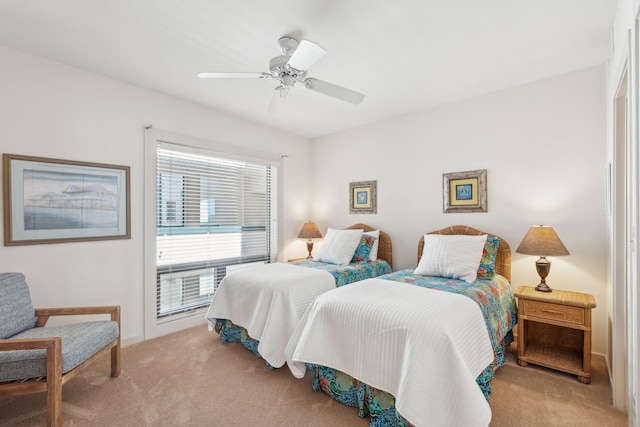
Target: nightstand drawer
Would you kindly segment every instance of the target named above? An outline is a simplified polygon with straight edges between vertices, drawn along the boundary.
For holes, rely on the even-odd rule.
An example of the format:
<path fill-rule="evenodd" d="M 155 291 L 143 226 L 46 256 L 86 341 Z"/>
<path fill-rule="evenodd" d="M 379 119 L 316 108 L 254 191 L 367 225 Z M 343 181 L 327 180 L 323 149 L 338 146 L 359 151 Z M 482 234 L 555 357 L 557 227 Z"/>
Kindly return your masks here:
<path fill-rule="evenodd" d="M 584 316 L 585 310 L 582 308 L 562 305 L 529 300 L 525 300 L 523 305 L 524 311 L 522 314 L 529 316 L 533 316 L 553 320 L 571 323 L 579 325 L 583 325 L 585 320 Z"/>

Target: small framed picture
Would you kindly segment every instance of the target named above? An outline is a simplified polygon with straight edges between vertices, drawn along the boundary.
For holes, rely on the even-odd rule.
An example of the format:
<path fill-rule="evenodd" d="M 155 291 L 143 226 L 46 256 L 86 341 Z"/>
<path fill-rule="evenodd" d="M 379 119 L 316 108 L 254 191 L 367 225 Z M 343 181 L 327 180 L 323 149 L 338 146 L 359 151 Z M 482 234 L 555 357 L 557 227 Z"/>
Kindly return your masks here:
<path fill-rule="evenodd" d="M 487 212 L 487 170 L 481 170 L 443 174 L 443 191 L 444 213 L 461 212 Z"/>
<path fill-rule="evenodd" d="M 361 182 L 353 182 L 349 184 L 349 197 L 350 199 L 349 214 L 377 214 L 376 202 L 377 194 L 376 186 L 378 181 L 363 181 Z"/>

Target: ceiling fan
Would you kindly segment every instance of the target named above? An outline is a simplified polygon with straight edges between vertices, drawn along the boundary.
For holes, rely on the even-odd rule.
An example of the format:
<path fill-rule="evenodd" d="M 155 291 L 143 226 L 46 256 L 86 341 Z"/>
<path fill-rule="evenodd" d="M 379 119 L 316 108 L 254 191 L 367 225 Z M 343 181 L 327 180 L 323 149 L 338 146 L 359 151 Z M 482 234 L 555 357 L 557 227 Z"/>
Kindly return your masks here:
<path fill-rule="evenodd" d="M 201 72 L 196 75 L 200 78 L 257 78 L 266 79 L 270 78 L 278 80 L 280 84 L 276 87 L 269 107 L 270 111 L 274 110 L 278 104 L 282 103 L 289 92 L 297 82 L 301 82 L 308 89 L 354 104 L 360 104 L 366 95 L 349 89 L 307 76 L 307 70 L 325 54 L 326 50 L 317 44 L 307 40 L 298 41 L 291 37 L 282 37 L 278 41 L 282 55 L 270 59 L 268 72 Z"/>

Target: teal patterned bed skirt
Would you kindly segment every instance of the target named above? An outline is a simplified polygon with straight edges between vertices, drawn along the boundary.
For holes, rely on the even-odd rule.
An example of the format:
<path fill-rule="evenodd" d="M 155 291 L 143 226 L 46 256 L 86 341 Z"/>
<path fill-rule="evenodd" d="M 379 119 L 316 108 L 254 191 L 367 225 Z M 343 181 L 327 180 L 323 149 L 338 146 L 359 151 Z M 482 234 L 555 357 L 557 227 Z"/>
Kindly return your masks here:
<path fill-rule="evenodd" d="M 220 340 L 222 344 L 231 343 L 239 343 L 254 354 L 257 358 L 262 358 L 258 351 L 259 341 L 249 336 L 247 330 L 243 327 L 236 325 L 228 319 L 216 319 L 215 329 L 220 335 Z M 276 369 L 271 365 L 265 361 L 267 368 L 272 369 Z"/>

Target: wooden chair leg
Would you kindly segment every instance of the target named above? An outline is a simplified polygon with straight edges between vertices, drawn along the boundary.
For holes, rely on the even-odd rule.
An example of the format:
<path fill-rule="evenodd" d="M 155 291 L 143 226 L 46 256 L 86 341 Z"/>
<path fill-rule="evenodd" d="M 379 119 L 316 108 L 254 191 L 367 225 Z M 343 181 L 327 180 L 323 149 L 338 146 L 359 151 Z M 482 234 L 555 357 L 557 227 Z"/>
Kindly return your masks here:
<path fill-rule="evenodd" d="M 62 346 L 62 340 L 58 336 L 47 349 L 47 375 L 46 379 L 47 383 L 47 423 L 48 427 L 61 427 L 62 425 Z"/>
<path fill-rule="evenodd" d="M 111 349 L 111 377 L 115 378 L 119 376 L 121 372 L 121 327 L 120 310 L 120 306 L 117 306 L 111 314 L 111 320 L 117 322 L 119 330 L 117 341 L 117 345 Z"/>
<path fill-rule="evenodd" d="M 115 378 L 119 376 L 121 372 L 121 363 L 120 340 L 118 337 L 118 342 L 116 346 L 111 349 L 111 377 Z"/>

